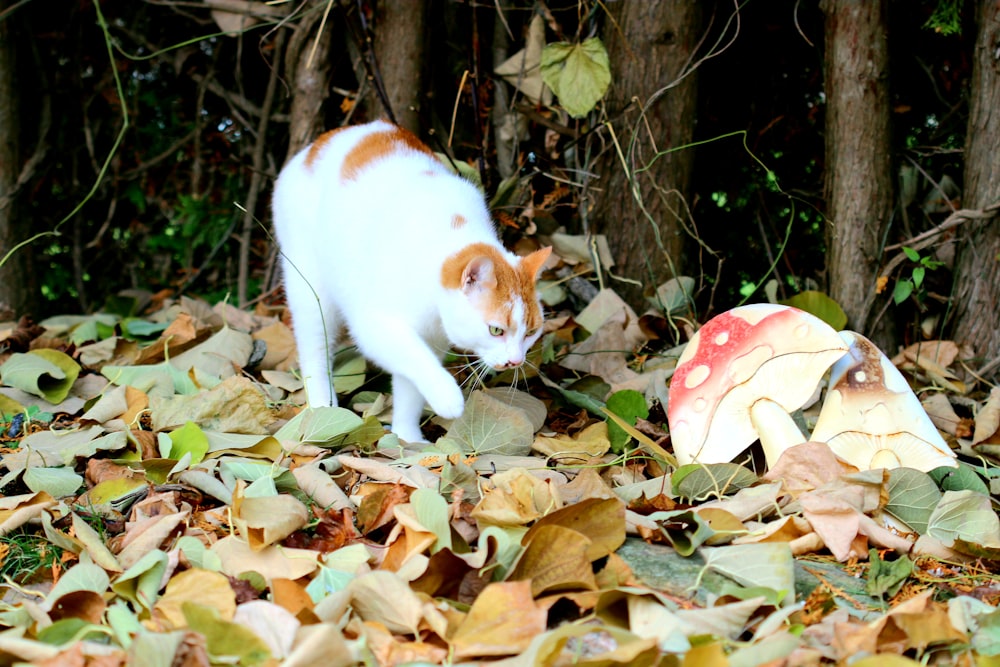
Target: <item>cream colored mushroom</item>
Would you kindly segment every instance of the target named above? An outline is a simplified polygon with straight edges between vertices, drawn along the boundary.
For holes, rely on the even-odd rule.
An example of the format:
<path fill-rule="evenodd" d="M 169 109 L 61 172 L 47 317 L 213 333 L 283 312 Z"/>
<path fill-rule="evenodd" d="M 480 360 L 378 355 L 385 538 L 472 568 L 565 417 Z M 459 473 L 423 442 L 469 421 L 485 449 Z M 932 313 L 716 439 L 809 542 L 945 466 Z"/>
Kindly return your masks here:
<path fill-rule="evenodd" d="M 908 467 L 926 471 L 943 466 L 957 467 L 956 455 L 944 441 L 903 376 L 885 355 L 868 339 L 857 333 L 845 331 L 839 334 L 849 346 L 848 354 L 833 365 L 828 392 L 810 440 L 827 443 L 838 457 L 861 469 Z"/>
<path fill-rule="evenodd" d="M 680 464 L 726 462 L 732 460 L 759 438 L 768 464 L 773 465 L 784 450 L 806 440 L 789 414 L 810 400 L 827 368 L 846 353 L 847 346 L 832 328 L 816 317 L 795 308 L 773 304 L 756 304 L 734 308 L 711 319 L 692 337 L 680 359 L 670 386 L 668 419 L 674 452 Z"/>

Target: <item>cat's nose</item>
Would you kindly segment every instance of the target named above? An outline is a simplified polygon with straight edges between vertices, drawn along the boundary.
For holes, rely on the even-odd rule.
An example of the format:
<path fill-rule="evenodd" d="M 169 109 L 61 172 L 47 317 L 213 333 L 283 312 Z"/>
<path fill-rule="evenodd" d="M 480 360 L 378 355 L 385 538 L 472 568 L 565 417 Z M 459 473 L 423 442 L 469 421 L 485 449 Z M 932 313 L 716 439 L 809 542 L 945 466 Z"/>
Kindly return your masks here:
<path fill-rule="evenodd" d="M 506 362 L 495 367 L 498 370 L 504 370 L 516 367 L 523 363 L 523 358 L 519 359 L 510 359 Z"/>

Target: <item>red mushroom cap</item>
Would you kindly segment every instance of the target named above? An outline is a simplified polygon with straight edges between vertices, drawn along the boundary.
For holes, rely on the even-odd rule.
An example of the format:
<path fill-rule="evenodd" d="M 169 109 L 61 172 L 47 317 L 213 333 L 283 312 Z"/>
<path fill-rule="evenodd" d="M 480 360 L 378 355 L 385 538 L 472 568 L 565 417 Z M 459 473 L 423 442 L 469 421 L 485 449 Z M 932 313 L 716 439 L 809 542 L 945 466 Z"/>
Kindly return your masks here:
<path fill-rule="evenodd" d="M 751 421 L 750 410 L 756 401 L 767 400 L 777 404 L 787 413 L 797 410 L 813 395 L 824 373 L 847 350 L 847 346 L 832 328 L 817 317 L 795 308 L 773 304 L 755 304 L 735 308 L 711 319 L 690 339 L 671 381 L 668 409 L 668 419 L 674 451 L 680 463 L 699 462 L 706 463 L 730 461 L 761 436 Z"/>

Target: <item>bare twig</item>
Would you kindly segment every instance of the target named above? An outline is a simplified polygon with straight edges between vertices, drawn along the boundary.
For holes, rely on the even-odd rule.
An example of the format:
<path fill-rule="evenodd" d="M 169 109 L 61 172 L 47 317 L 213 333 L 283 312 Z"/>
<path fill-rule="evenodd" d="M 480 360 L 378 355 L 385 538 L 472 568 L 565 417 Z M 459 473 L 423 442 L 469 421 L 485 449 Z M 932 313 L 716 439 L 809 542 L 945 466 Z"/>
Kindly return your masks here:
<path fill-rule="evenodd" d="M 147 4 L 174 7 L 185 7 L 214 10 L 257 18 L 268 19 L 283 16 L 285 12 L 284 8 L 267 3 L 253 0 L 193 0 L 189 1 L 179 0 L 144 0 Z"/>
<path fill-rule="evenodd" d="M 246 201 L 240 240 L 237 291 L 238 302 L 242 308 L 247 302 L 250 248 L 255 211 L 263 180 L 262 171 L 267 143 L 267 130 L 270 118 L 270 111 L 273 105 L 284 47 L 286 31 L 279 29 L 275 40 L 274 57 L 262 107 L 262 113 L 257 129 L 257 136 L 252 159 L 253 169 L 250 186 Z"/>
<path fill-rule="evenodd" d="M 191 141 L 197 136 L 198 130 L 196 127 L 176 141 L 164 151 L 157 155 L 129 170 L 120 174 L 119 178 L 123 180 L 127 180 L 135 177 L 171 157 L 175 155 L 178 150 Z"/>
<path fill-rule="evenodd" d="M 937 242 L 937 236 L 950 229 L 970 221 L 987 220 L 997 216 L 1000 206 L 999 202 L 983 209 L 961 209 L 954 212 L 944 221 L 935 227 L 901 243 L 886 247 L 886 251 L 899 249 L 905 247 L 918 251 L 931 246 Z M 887 263 L 879 275 L 887 278 L 904 262 L 908 259 L 905 252 L 899 252 Z"/>
<path fill-rule="evenodd" d="M 950 229 L 972 220 L 984 220 L 996 217 L 1000 209 L 1000 202 L 982 209 L 958 209 L 948 216 L 942 223 L 911 238 L 896 244 L 886 246 L 885 251 L 897 250 L 905 247 L 913 247 Z"/>
<path fill-rule="evenodd" d="M 261 108 L 241 95 L 227 90 L 217 81 L 213 79 L 208 82 L 207 87 L 208 92 L 222 98 L 231 107 L 242 110 L 256 118 L 260 118 L 264 113 Z M 275 113 L 271 115 L 271 120 L 277 123 L 288 123 L 288 114 Z M 191 79 L 197 83 L 201 83 L 205 77 L 200 74 L 192 74 Z"/>

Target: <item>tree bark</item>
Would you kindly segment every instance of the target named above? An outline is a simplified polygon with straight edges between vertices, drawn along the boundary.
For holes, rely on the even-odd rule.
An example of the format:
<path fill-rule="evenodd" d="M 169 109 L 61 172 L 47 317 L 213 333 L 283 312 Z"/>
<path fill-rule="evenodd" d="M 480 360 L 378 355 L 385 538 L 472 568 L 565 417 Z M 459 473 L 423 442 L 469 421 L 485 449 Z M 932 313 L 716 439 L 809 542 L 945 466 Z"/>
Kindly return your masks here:
<path fill-rule="evenodd" d="M 689 149 L 657 155 L 692 141 L 696 107 L 697 84 L 694 71 L 677 81 L 693 55 L 701 35 L 702 3 L 683 0 L 607 3 L 610 15 L 603 31 L 612 71 L 612 83 L 606 99 L 607 113 L 629 169 L 627 174 L 616 148 L 611 147 L 598 162 L 592 215 L 593 231 L 606 234 L 615 260 L 613 274 L 630 280 L 611 285 L 622 297 L 638 308 L 642 304 L 644 287 L 654 287 L 681 272 L 683 244 L 683 224 L 687 218 L 687 204 L 694 153 Z M 643 114 L 633 98 L 644 104 L 653 99 Z"/>
<path fill-rule="evenodd" d="M 374 25 L 375 39 L 374 49 L 382 84 L 398 125 L 420 135 L 420 112 L 422 99 L 427 7 L 427 0 L 378 0 Z M 384 114 L 383 106 L 373 85 L 368 102 L 369 116 L 375 118 Z"/>
<path fill-rule="evenodd" d="M 329 94 L 331 79 L 331 67 L 330 50 L 333 28 L 331 17 L 323 24 L 324 12 L 318 9 L 307 13 L 300 21 L 293 32 L 286 50 L 286 78 L 292 81 L 288 158 L 292 157 L 325 129 L 323 105 Z M 321 0 L 313 5 L 326 5 L 325 0 Z"/>
<path fill-rule="evenodd" d="M 16 39 L 17 24 L 20 17 L 8 15 L 0 22 L 0 261 L 4 261 L 0 269 L 0 321 L 29 313 L 35 304 L 36 291 L 31 264 L 30 247 L 26 246 L 8 255 L 17 243 L 25 240 L 31 232 L 27 217 L 20 214 L 17 193 L 21 164 L 21 148 L 20 144 L 21 124 L 18 90 Z M 9 0 L 0 0 L 0 15 L 13 5 Z"/>
<path fill-rule="evenodd" d="M 825 15 L 825 91 L 827 99 L 825 127 L 826 157 L 825 189 L 829 222 L 826 231 L 828 285 L 830 296 L 840 304 L 848 316 L 848 327 L 865 333 L 884 349 L 893 343 L 890 318 L 883 318 L 876 330 L 872 330 L 878 268 L 892 212 L 894 185 L 890 153 L 890 106 L 888 84 L 887 0 L 824 0 L 821 5 Z"/>
<path fill-rule="evenodd" d="M 963 209 L 981 209 L 1000 203 L 1000 160 L 997 155 L 996 142 L 1000 132 L 1000 4 L 994 0 L 979 0 L 977 10 L 978 35 L 976 40 L 970 92 L 970 109 L 965 148 Z M 994 376 L 1000 368 L 1000 243 L 1000 219 L 995 215 L 989 219 L 965 222 L 960 231 L 960 254 L 956 268 L 952 302 L 955 314 L 953 337 L 957 342 L 970 344 L 979 362 L 975 366 Z"/>

